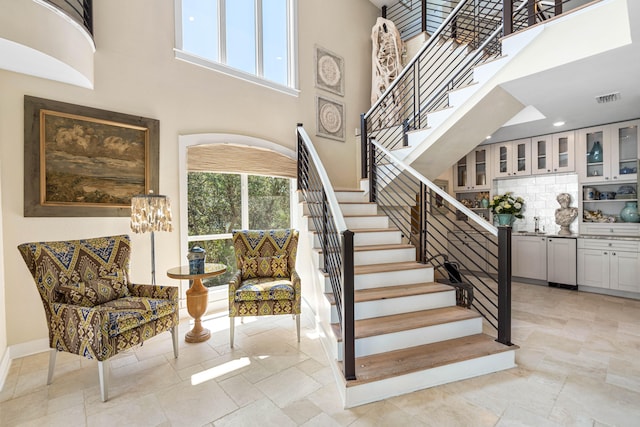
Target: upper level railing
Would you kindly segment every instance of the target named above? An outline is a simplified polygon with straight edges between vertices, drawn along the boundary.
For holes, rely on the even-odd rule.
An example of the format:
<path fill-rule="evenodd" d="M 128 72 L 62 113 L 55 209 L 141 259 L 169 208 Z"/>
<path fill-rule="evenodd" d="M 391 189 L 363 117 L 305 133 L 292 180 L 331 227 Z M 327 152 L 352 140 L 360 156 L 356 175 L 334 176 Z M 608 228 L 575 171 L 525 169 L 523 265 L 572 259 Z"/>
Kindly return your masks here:
<path fill-rule="evenodd" d="M 93 36 L 93 0 L 40 0 L 55 7 L 63 12 L 80 25 L 87 30 L 90 35 Z"/>
<path fill-rule="evenodd" d="M 354 308 L 354 251 L 353 232 L 348 230 L 336 197 L 324 167 L 310 139 L 301 124 L 298 124 L 297 130 L 298 148 L 298 174 L 297 178 L 298 188 L 308 208 L 322 251 L 323 269 L 330 282 L 339 320 L 343 349 L 343 359 L 344 375 L 346 380 L 356 380 L 355 369 L 355 331 Z"/>
<path fill-rule="evenodd" d="M 393 21 L 400 33 L 404 41 L 423 32 L 433 34 L 453 8 L 454 2 L 443 0 L 403 0 L 382 8 L 382 16 Z M 505 21 L 505 28 L 504 35 L 510 34 L 537 23 L 554 17 L 574 8 L 575 0 L 541 0 L 533 1 L 525 0 L 521 1 L 505 0 L 500 0 L 503 4 L 505 11 L 510 7 L 512 11 L 519 8 L 522 3 L 527 3 L 526 7 L 522 8 L 520 14 L 514 15 L 507 12 L 505 16 L 513 16 Z M 480 0 L 475 2 L 484 4 L 485 0 Z"/>
<path fill-rule="evenodd" d="M 407 132 L 428 127 L 428 114 L 449 107 L 449 91 L 472 84 L 474 67 L 502 55 L 500 39 L 503 35 L 520 30 L 562 12 L 563 6 L 571 0 L 542 1 L 527 0 L 519 2 L 508 0 L 461 0 L 452 10 L 449 2 L 432 0 L 424 1 L 401 2 L 399 7 L 404 8 L 406 4 L 424 4 L 425 27 L 429 22 L 440 24 L 428 40 L 376 102 L 361 118 L 361 133 L 362 178 L 367 178 L 367 141 L 370 136 L 383 146 L 390 149 L 399 148 L 407 144 Z"/>
<path fill-rule="evenodd" d="M 390 151 L 371 139 L 369 143 L 370 161 L 370 200 L 377 203 L 378 207 L 401 232 L 406 239 L 416 247 L 417 261 L 431 264 L 441 275 L 440 280 L 458 288 L 459 294 L 458 305 L 475 308 L 497 332 L 497 341 L 511 346 L 511 228 L 504 226 L 496 228 L 415 170 L 394 156 Z"/>

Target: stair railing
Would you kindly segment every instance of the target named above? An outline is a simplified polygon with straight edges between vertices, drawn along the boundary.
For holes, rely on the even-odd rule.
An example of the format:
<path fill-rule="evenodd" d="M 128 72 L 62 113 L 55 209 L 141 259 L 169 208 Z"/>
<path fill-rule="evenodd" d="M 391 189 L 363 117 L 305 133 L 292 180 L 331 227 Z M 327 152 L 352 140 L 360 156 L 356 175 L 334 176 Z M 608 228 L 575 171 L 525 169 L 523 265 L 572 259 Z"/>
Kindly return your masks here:
<path fill-rule="evenodd" d="M 423 263 L 429 262 L 438 270 L 444 266 L 443 259 L 458 264 L 462 282 L 473 287 L 473 300 L 471 307 L 478 311 L 497 332 L 497 341 L 511 346 L 511 227 L 495 227 L 414 169 L 397 158 L 377 141 L 369 139 L 370 163 L 370 198 L 401 232 L 405 239 L 416 247 L 416 259 Z M 441 277 L 441 281 L 448 282 L 445 277 Z"/>
<path fill-rule="evenodd" d="M 502 6 L 511 0 L 490 0 L 484 1 L 462 0 L 452 11 L 380 98 L 374 104 L 369 111 L 361 115 L 361 178 L 368 177 L 368 165 L 367 158 L 368 138 L 373 138 L 383 146 L 392 149 L 400 148 L 408 143 L 407 133 L 411 130 L 423 129 L 429 126 L 427 114 L 450 107 L 448 92 L 472 84 L 474 67 L 501 56 L 501 47 L 500 38 L 504 34 L 503 15 L 509 9 Z M 534 0 L 520 2 L 515 10 L 508 12 L 511 27 L 515 17 L 518 29 L 525 18 Z"/>
<path fill-rule="evenodd" d="M 348 230 L 332 186 L 324 167 L 309 137 L 301 124 L 297 125 L 297 148 L 298 158 L 297 181 L 298 189 L 307 205 L 322 249 L 323 269 L 328 276 L 336 306 L 340 326 L 343 349 L 343 360 L 344 376 L 346 380 L 356 380 L 355 369 L 355 347 L 354 288 L 354 233 Z"/>
<path fill-rule="evenodd" d="M 500 55 L 502 49 L 495 31 L 501 26 L 502 1 L 494 0 L 479 3 L 473 0 L 461 0 L 444 19 L 438 28 L 380 98 L 374 104 L 369 111 L 362 115 L 362 159 L 366 158 L 367 139 L 371 137 L 384 146 L 393 149 L 406 144 L 406 131 L 413 129 L 419 129 L 427 126 L 426 113 L 448 106 L 448 97 L 438 96 L 438 102 L 424 103 L 432 98 L 434 93 L 440 94 L 448 90 L 470 83 L 472 74 L 472 67 Z M 479 60 L 465 62 L 465 78 L 460 78 L 461 73 L 460 66 L 470 54 Z M 362 162 L 362 177 L 367 178 L 366 162 Z M 454 73 L 457 80 L 453 82 Z"/>

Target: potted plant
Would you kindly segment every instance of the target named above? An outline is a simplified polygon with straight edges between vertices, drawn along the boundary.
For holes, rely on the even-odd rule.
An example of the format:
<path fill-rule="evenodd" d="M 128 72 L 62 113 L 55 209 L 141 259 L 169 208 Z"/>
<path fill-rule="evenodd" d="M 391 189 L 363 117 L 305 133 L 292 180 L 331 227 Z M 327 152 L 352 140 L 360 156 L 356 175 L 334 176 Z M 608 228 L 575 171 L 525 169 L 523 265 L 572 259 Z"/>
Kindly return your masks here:
<path fill-rule="evenodd" d="M 497 216 L 499 225 L 510 225 L 514 217 L 520 219 L 524 217 L 521 213 L 524 207 L 524 200 L 520 197 L 515 197 L 511 192 L 507 192 L 502 195 L 495 195 L 489 204 L 490 209 L 493 214 Z"/>

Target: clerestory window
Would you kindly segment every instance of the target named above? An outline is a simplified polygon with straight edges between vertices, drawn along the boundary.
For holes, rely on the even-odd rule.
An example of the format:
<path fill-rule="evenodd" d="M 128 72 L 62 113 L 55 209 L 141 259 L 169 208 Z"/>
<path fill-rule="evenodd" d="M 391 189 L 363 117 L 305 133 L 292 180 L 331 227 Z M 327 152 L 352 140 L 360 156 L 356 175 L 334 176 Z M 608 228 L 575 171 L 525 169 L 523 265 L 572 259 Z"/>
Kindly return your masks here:
<path fill-rule="evenodd" d="M 295 95 L 297 83 L 295 60 L 295 12 L 296 0 L 176 0 L 176 57 L 238 77 L 290 93 Z"/>

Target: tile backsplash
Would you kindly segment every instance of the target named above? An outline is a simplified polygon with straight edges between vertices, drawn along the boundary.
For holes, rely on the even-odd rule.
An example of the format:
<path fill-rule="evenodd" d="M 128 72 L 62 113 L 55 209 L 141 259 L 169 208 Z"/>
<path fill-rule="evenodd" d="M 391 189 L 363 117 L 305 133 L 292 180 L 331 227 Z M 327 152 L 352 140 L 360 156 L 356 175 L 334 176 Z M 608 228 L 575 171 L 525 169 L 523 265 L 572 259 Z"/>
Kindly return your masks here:
<path fill-rule="evenodd" d="M 578 207 L 578 195 L 579 187 L 577 174 L 558 174 L 556 175 L 541 175 L 518 178 L 498 179 L 493 181 L 492 195 L 502 194 L 506 192 L 511 192 L 516 196 L 521 196 L 525 200 L 524 218 L 516 220 L 513 225 L 513 231 L 534 231 L 534 217 L 538 217 L 540 230 L 550 234 L 558 233 L 560 226 L 555 223 L 555 212 L 560 206 L 556 199 L 557 195 L 561 193 L 569 193 L 571 197 L 570 207 Z M 569 226 L 572 233 L 578 233 L 578 218 Z"/>

